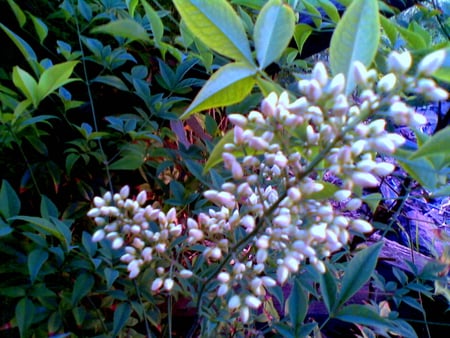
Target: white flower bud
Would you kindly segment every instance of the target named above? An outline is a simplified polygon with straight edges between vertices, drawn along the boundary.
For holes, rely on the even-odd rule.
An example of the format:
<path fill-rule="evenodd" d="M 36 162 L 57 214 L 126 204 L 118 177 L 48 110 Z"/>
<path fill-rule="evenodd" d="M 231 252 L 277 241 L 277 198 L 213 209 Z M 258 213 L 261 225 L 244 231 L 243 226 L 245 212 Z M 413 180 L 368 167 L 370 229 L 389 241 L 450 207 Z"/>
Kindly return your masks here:
<path fill-rule="evenodd" d="M 349 190 L 342 189 L 340 190 L 339 190 L 334 193 L 334 198 L 337 200 L 335 201 L 341 202 L 347 199 L 351 196 L 352 192 Z"/>
<path fill-rule="evenodd" d="M 264 276 L 261 278 L 263 283 L 265 287 L 274 287 L 276 285 L 276 281 L 272 278 L 267 276 Z"/>
<path fill-rule="evenodd" d="M 89 210 L 87 214 L 88 217 L 93 217 L 91 218 L 97 217 L 101 215 L 101 209 L 97 208 L 93 208 Z"/>
<path fill-rule="evenodd" d="M 397 79 L 395 75 L 396 74 L 390 73 L 381 78 L 377 85 L 377 89 L 382 92 L 385 93 L 390 92 L 395 87 Z"/>
<path fill-rule="evenodd" d="M 328 81 L 328 74 L 326 69 L 323 63 L 322 62 L 318 62 L 313 69 L 312 73 L 312 77 L 318 81 L 318 82 L 322 87 L 326 85 Z"/>
<path fill-rule="evenodd" d="M 167 278 L 164 282 L 164 289 L 167 291 L 171 291 L 174 285 L 174 283 L 173 279 L 169 278 Z"/>
<path fill-rule="evenodd" d="M 447 100 L 449 95 L 447 91 L 439 87 L 437 87 L 432 90 L 425 92 L 425 98 L 430 101 L 437 102 Z"/>
<path fill-rule="evenodd" d="M 256 254 L 256 261 L 258 264 L 263 263 L 267 260 L 268 256 L 268 252 L 267 249 L 258 249 L 257 253 Z"/>
<path fill-rule="evenodd" d="M 245 304 L 250 308 L 255 309 L 259 308 L 262 303 L 260 299 L 252 295 L 247 295 L 245 298 Z"/>
<path fill-rule="evenodd" d="M 106 192 L 103 196 L 104 201 L 107 203 L 111 202 L 112 198 L 112 196 L 111 192 L 107 191 L 109 192 Z"/>
<path fill-rule="evenodd" d="M 255 220 L 253 216 L 249 215 L 245 215 L 241 220 L 242 227 L 243 226 L 246 230 L 248 232 L 254 231 L 253 230 L 255 226 Z"/>
<path fill-rule="evenodd" d="M 129 263 L 136 258 L 135 257 L 135 256 L 128 253 L 125 254 L 120 257 L 120 260 L 125 263 Z"/>
<path fill-rule="evenodd" d="M 382 153 L 384 153 L 391 154 L 395 152 L 396 148 L 396 147 L 394 143 L 390 138 L 383 136 L 379 137 L 377 137 L 371 144 L 375 151 Z"/>
<path fill-rule="evenodd" d="M 440 68 L 445 59 L 446 55 L 446 53 L 444 49 L 442 49 L 429 54 L 422 59 L 418 66 L 418 73 L 422 75 L 428 76 L 433 74 L 434 72 Z"/>
<path fill-rule="evenodd" d="M 130 189 L 128 185 L 124 185 L 126 186 L 122 187 L 119 193 L 121 199 L 125 199 L 128 198 L 130 191 Z"/>
<path fill-rule="evenodd" d="M 230 310 L 235 309 L 239 307 L 240 307 L 241 303 L 240 297 L 237 295 L 233 295 L 228 302 L 228 307 Z"/>
<path fill-rule="evenodd" d="M 284 265 L 279 265 L 281 266 L 278 266 L 276 274 L 277 274 L 277 281 L 281 284 L 285 284 L 283 283 L 287 280 L 289 273 L 289 272 L 288 268 Z"/>
<path fill-rule="evenodd" d="M 179 274 L 180 277 L 185 279 L 189 278 L 193 276 L 193 272 L 192 271 L 187 269 L 184 269 L 180 271 Z"/>
<path fill-rule="evenodd" d="M 234 161 L 231 166 L 231 171 L 232 175 L 235 180 L 239 180 L 239 179 L 243 178 L 244 174 L 243 170 L 240 164 L 236 161 Z"/>
<path fill-rule="evenodd" d="M 345 87 L 345 76 L 341 73 L 340 73 L 335 76 L 334 77 L 329 84 L 325 89 L 326 93 L 331 95 L 336 96 L 342 93 Z"/>
<path fill-rule="evenodd" d="M 142 206 L 143 205 L 144 205 L 147 200 L 147 194 L 145 190 L 142 190 L 138 195 L 136 198 L 137 203 Z"/>
<path fill-rule="evenodd" d="M 278 98 L 276 92 L 272 92 L 262 101 L 261 106 L 261 110 L 264 115 L 270 117 L 275 115 L 277 109 L 276 104 L 277 106 Z"/>
<path fill-rule="evenodd" d="M 412 64 L 412 59 L 411 55 L 408 51 L 401 53 L 399 53 L 395 51 L 394 51 L 389 54 L 387 61 L 388 70 L 391 71 L 402 74 L 406 73 L 411 66 Z"/>
<path fill-rule="evenodd" d="M 140 250 L 144 248 L 145 244 L 145 242 L 141 239 L 137 237 L 136 236 L 133 240 L 132 244 L 136 249 Z"/>
<path fill-rule="evenodd" d="M 250 314 L 249 309 L 247 306 L 242 306 L 240 310 L 240 317 L 243 323 L 247 323 L 249 319 Z"/>
<path fill-rule="evenodd" d="M 139 260 L 133 260 L 128 264 L 127 269 L 129 272 L 129 278 L 132 279 L 136 277 L 139 274 L 140 270 L 141 261 Z"/>
<path fill-rule="evenodd" d="M 345 228 L 347 227 L 349 223 L 348 220 L 345 216 L 339 215 L 340 216 L 336 216 L 333 222 L 333 224 L 341 228 Z"/>
<path fill-rule="evenodd" d="M 356 219 L 351 221 L 350 226 L 352 229 L 358 232 L 364 233 L 372 231 L 373 229 L 372 225 L 368 222 L 364 220 L 358 219 Z"/>
<path fill-rule="evenodd" d="M 229 286 L 226 284 L 221 284 L 218 289 L 217 292 L 217 296 L 221 297 L 225 295 L 228 291 L 229 290 Z"/>
<path fill-rule="evenodd" d="M 321 223 L 317 225 L 313 225 L 309 230 L 310 235 L 316 239 L 320 240 L 324 240 L 326 237 L 326 232 L 327 224 L 325 223 Z"/>
<path fill-rule="evenodd" d="M 97 230 L 93 235 L 92 238 L 93 243 L 94 242 L 98 242 L 104 239 L 105 235 L 105 231 L 102 229 Z"/>
<path fill-rule="evenodd" d="M 99 208 L 105 205 L 106 204 L 104 199 L 100 197 L 96 196 L 93 201 L 95 206 L 98 208 Z"/>
<path fill-rule="evenodd" d="M 247 118 L 244 116 L 240 114 L 232 114 L 228 115 L 228 117 L 229 120 L 233 125 L 238 126 L 241 128 L 245 128 L 247 124 Z"/>
<path fill-rule="evenodd" d="M 324 263 L 320 260 L 317 260 L 313 265 L 316 270 L 321 274 L 324 274 L 326 272 L 326 268 Z"/>
<path fill-rule="evenodd" d="M 159 278 L 156 278 L 153 282 L 151 286 L 151 290 L 154 292 L 160 289 L 162 286 L 164 282 L 162 278 L 158 277 Z"/>
<path fill-rule="evenodd" d="M 369 131 L 374 134 L 377 135 L 381 133 L 385 130 L 386 122 L 384 119 L 379 119 L 372 121 L 369 125 Z"/>
<path fill-rule="evenodd" d="M 357 198 L 354 198 L 347 202 L 345 206 L 347 210 L 352 211 L 358 210 L 361 207 L 362 203 L 361 199 Z"/>
<path fill-rule="evenodd" d="M 354 172 L 351 178 L 353 182 L 357 185 L 359 185 L 364 188 L 373 187 L 377 187 L 379 184 L 378 179 L 377 181 L 376 177 L 369 173 L 363 172 Z"/>
<path fill-rule="evenodd" d="M 367 84 L 368 76 L 367 70 L 364 64 L 363 64 L 359 61 L 355 61 L 353 64 L 353 72 L 354 78 L 357 84 L 364 85 L 366 85 Z"/>
<path fill-rule="evenodd" d="M 395 167 L 393 164 L 385 162 L 380 162 L 379 164 L 378 162 L 372 172 L 380 176 L 386 176 L 390 174 L 394 171 Z"/>
<path fill-rule="evenodd" d="M 276 216 L 273 220 L 273 223 L 275 226 L 284 228 L 289 226 L 291 223 L 291 218 L 289 214 L 285 215 L 280 215 Z"/>
<path fill-rule="evenodd" d="M 287 108 L 291 113 L 295 114 L 299 114 L 304 113 L 309 106 L 309 104 L 306 98 L 305 97 L 301 97 L 287 106 Z"/>
<path fill-rule="evenodd" d="M 117 250 L 118 249 L 122 247 L 124 243 L 124 239 L 120 237 L 118 237 L 114 239 L 112 243 L 112 248 Z"/>
<path fill-rule="evenodd" d="M 287 194 L 290 200 L 294 202 L 296 202 L 300 200 L 302 195 L 301 194 L 300 190 L 296 187 L 292 187 L 288 189 Z"/>
<path fill-rule="evenodd" d="M 264 125 L 266 122 L 263 116 L 259 111 L 253 110 L 249 113 L 248 118 L 249 121 L 257 124 Z"/>
<path fill-rule="evenodd" d="M 144 261 L 149 262 L 152 260 L 152 253 L 153 249 L 150 247 L 145 247 L 142 251 L 141 255 Z"/>
<path fill-rule="evenodd" d="M 230 274 L 227 272 L 220 272 L 217 277 L 218 280 L 222 283 L 228 283 L 230 280 Z"/>
<path fill-rule="evenodd" d="M 297 272 L 299 267 L 299 261 L 295 258 L 291 256 L 286 256 L 283 261 L 284 266 L 291 272 Z"/>

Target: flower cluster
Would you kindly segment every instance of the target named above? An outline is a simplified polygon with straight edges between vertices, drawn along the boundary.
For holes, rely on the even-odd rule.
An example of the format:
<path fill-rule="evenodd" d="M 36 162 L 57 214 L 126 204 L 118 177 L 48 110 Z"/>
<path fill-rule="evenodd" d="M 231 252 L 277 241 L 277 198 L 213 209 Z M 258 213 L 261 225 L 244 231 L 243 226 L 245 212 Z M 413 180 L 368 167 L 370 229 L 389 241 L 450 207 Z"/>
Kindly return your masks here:
<path fill-rule="evenodd" d="M 128 186 L 124 186 L 119 192 L 113 195 L 108 191 L 101 197 L 94 197 L 94 207 L 88 212 L 88 216 L 93 218 L 97 225 L 102 227 L 93 234 L 92 240 L 96 242 L 106 238 L 112 242 L 112 249 L 125 248 L 120 260 L 126 263 L 130 278 L 135 278 L 140 272 L 143 265 L 153 263 L 157 275 L 151 287 L 152 291 L 157 291 L 162 288 L 167 291 L 171 290 L 175 281 L 168 275 L 163 263 L 158 267 L 159 262 L 167 261 L 166 251 L 171 242 L 182 234 L 182 226 L 177 223 L 176 211 L 174 207 L 166 213 L 149 205 L 144 207 L 147 200 L 146 191 L 141 191 L 134 200 L 129 198 L 130 190 Z M 182 278 L 192 277 L 192 271 L 181 269 L 178 274 Z"/>
<path fill-rule="evenodd" d="M 401 101 L 401 93 L 407 92 L 421 94 L 432 100 L 445 100 L 448 94 L 428 77 L 442 64 L 445 54 L 441 51 L 429 55 L 420 62 L 415 73 L 411 75 L 412 58 L 409 53 L 392 53 L 387 60 L 389 74 L 380 78 L 375 70 L 367 70 L 359 61 L 354 64 L 353 77 L 360 90 L 357 102 L 351 102 L 345 92 L 345 77 L 341 74 L 330 78 L 323 63 L 316 64 L 309 79 L 299 80 L 299 87 L 302 97 L 292 100 L 286 91 L 279 95 L 272 93 L 262 101 L 260 109 L 252 111 L 247 115 L 231 114 L 228 118 L 233 125 L 232 142 L 223 145 L 223 164 L 230 172 L 232 178 L 217 190 L 204 191 L 204 196 L 216 207 L 189 219 L 184 226 L 177 224 L 175 210 L 171 209 L 167 214 L 150 206 L 144 207 L 145 193 L 140 193 L 135 201 L 128 199 L 128 188 L 112 197 L 109 193 L 94 200 L 95 207 L 89 213 L 102 228 L 94 234 L 94 239 L 110 238 L 115 249 L 126 245 L 122 260 L 127 263 L 131 279 L 138 274 L 143 264 L 152 260 L 153 254 L 162 257 L 170 241 L 184 234 L 187 239 L 183 245 L 203 244 L 203 256 L 211 264 L 217 264 L 216 279 L 216 294 L 242 322 L 248 322 L 251 310 L 259 308 L 266 294 L 266 290 L 277 283 L 283 284 L 307 262 L 321 273 L 325 272 L 324 259 L 347 244 L 352 232 L 367 233 L 373 230 L 372 225 L 365 220 L 349 216 L 363 204 L 360 188 L 378 187 L 381 178 L 393 173 L 395 166 L 376 157 L 377 153 L 392 154 L 405 141 L 402 136 L 386 131 L 386 121 L 404 125 L 417 126 L 426 122 L 425 118 Z M 161 266 L 156 269 L 159 276 L 153 283 L 152 290 L 173 288 L 173 279 L 163 279 L 167 271 Z M 189 278 L 193 272 L 183 269 L 180 274 Z M 333 183 L 325 181 L 324 175 L 333 176 Z M 267 271 L 274 271 L 272 277 Z"/>

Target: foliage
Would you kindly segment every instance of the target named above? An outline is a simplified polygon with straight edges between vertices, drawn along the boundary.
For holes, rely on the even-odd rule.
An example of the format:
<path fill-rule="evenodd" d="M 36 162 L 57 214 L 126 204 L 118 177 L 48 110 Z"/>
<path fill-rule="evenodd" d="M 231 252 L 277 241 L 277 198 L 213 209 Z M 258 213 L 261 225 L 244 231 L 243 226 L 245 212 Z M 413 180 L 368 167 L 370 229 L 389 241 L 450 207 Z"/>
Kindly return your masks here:
<path fill-rule="evenodd" d="M 232 0 L 116 1 L 64 0 L 59 6 L 53 2 L 8 0 L 1 5 L 0 31 L 5 52 L 0 57 L 0 125 L 2 180 L 0 191 L 0 233 L 2 260 L 0 272 L 1 331 L 14 337 L 222 335 L 226 336 L 279 335 L 290 337 L 317 336 L 331 328 L 333 319 L 357 325 L 363 334 L 415 336 L 414 330 L 394 309 L 406 303 L 427 318 L 421 296 L 433 298 L 433 291 L 448 297 L 448 247 L 437 261 L 410 275 L 394 269 L 395 285 L 382 275 L 377 264 L 381 243 L 362 249 L 353 243 L 373 227 L 362 218 L 361 204 L 380 177 L 392 173 L 393 165 L 380 160 L 390 155 L 433 196 L 448 196 L 448 151 L 441 145 L 449 140 L 448 127 L 429 137 L 420 131 L 421 117 L 402 102 L 421 97 L 432 102 L 446 99 L 448 93 L 438 86 L 449 82 L 449 46 L 445 37 L 449 24 L 434 7 L 420 7 L 410 23 L 388 19 L 390 9 L 374 0 L 332 2 L 327 0 Z M 300 58 L 316 34 L 323 34 L 334 31 L 330 44 L 329 61 L 332 79 L 323 65 Z M 300 255 L 284 248 L 292 244 L 293 233 L 266 240 L 274 228 L 279 232 L 288 216 L 299 221 L 286 229 L 308 233 L 314 254 Z M 387 126 L 415 124 L 416 149 L 398 148 L 400 137 L 381 122 L 390 115 L 393 119 Z M 357 140 L 368 143 L 341 171 L 330 153 Z M 347 303 L 368 282 L 387 294 L 383 300 L 372 297 L 367 305 Z M 258 202 L 252 205 L 236 192 L 245 180 L 248 184 Z M 315 301 L 326 306 L 326 319 L 317 319 L 308 312 Z M 129 226 L 141 224 L 148 232 L 141 240 L 150 251 L 141 247 L 140 230 Z M 210 228 L 231 223 L 235 225 L 225 233 Z M 339 239 L 329 231 L 344 221 Z M 439 34 L 422 27 L 425 18 Z M 406 48 L 412 52 L 393 54 L 389 52 Z M 270 259 L 263 243 L 270 242 Z M 136 216 L 142 210 L 149 212 L 144 218 Z M 272 67 L 279 68 L 279 76 L 273 76 Z M 359 110 L 361 115 L 341 117 Z M 374 214 L 379 203 L 371 203 Z"/>

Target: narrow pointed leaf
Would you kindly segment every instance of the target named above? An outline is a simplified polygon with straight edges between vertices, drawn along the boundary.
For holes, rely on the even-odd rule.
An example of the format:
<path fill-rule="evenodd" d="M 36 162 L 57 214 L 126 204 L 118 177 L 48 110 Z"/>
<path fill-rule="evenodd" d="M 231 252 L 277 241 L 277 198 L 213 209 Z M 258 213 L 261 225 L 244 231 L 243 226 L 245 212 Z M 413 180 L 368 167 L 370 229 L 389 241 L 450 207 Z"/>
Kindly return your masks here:
<path fill-rule="evenodd" d="M 17 20 L 20 26 L 21 27 L 23 27 L 25 25 L 26 21 L 26 16 L 20 7 L 16 3 L 15 1 L 11 0 L 7 0 L 8 4 L 10 5 L 11 9 L 16 17 Z"/>
<path fill-rule="evenodd" d="M 253 64 L 253 60 L 249 44 L 243 24 L 239 17 L 228 2 L 224 0 L 174 0 L 174 3 L 183 20 L 190 31 L 206 45 L 218 53 L 228 57 L 237 61 L 246 61 Z"/>
<path fill-rule="evenodd" d="M 102 33 L 109 34 L 113 36 L 117 36 L 128 39 L 128 42 L 139 40 L 138 41 L 150 42 L 150 39 L 145 28 L 136 21 L 129 19 L 120 19 L 100 26 L 95 27 L 91 31 L 91 33 Z"/>
<path fill-rule="evenodd" d="M 257 58 L 260 68 L 264 68 L 281 57 L 282 54 L 291 40 L 294 33 L 295 25 L 295 15 L 292 9 L 288 6 L 283 4 L 281 0 L 271 0 L 262 9 L 256 21 L 254 31 L 254 37 L 256 53 Z"/>
<path fill-rule="evenodd" d="M 80 300 L 90 292 L 94 284 L 94 280 L 93 275 L 92 275 L 88 273 L 83 273 L 77 277 L 74 284 L 71 301 L 72 305 L 73 306 L 77 305 Z"/>
<path fill-rule="evenodd" d="M 327 268 L 326 272 L 320 276 L 320 288 L 324 303 L 327 309 L 330 315 L 334 309 L 336 303 L 337 287 L 336 279 L 332 272 Z"/>
<path fill-rule="evenodd" d="M 126 303 L 122 303 L 117 306 L 117 307 L 114 313 L 114 317 L 113 328 L 112 336 L 118 336 L 118 335 L 121 330 L 126 324 L 131 314 L 132 310 L 130 304 Z"/>
<path fill-rule="evenodd" d="M 17 194 L 10 184 L 5 180 L 3 180 L 0 192 L 0 215 L 3 216 L 6 220 L 17 215 L 20 210 L 20 200 Z"/>
<path fill-rule="evenodd" d="M 383 245 L 383 242 L 379 242 L 361 251 L 355 255 L 346 267 L 339 296 L 339 305 L 342 305 L 358 291 L 369 279 L 376 266 L 379 253 Z"/>
<path fill-rule="evenodd" d="M 33 318 L 35 313 L 35 307 L 33 303 L 29 298 L 25 297 L 20 300 L 17 304 L 15 310 L 15 317 L 20 334 L 20 337 L 25 337 L 29 335 L 29 328 L 32 322 L 33 322 Z"/>
<path fill-rule="evenodd" d="M 211 76 L 211 77 L 205 84 L 192 103 L 181 117 L 181 118 L 185 118 L 195 112 L 215 107 L 231 105 L 244 99 L 250 92 L 255 84 L 255 80 L 254 76 L 256 72 L 255 68 L 247 64 L 239 63 L 232 63 L 224 66 Z"/>
<path fill-rule="evenodd" d="M 289 297 L 287 301 L 287 307 L 289 315 L 289 319 L 295 331 L 299 330 L 306 316 L 308 307 L 308 295 L 302 287 L 299 281 L 295 281 Z"/>
<path fill-rule="evenodd" d="M 427 157 L 433 155 L 443 155 L 448 158 L 450 158 L 450 155 L 447 147 L 445 146 L 450 144 L 450 127 L 446 127 L 435 134 L 424 142 L 415 153 L 412 154 L 411 159 L 415 159 L 423 157 Z"/>
<path fill-rule="evenodd" d="M 77 79 L 69 79 L 78 61 L 68 61 L 53 66 L 45 70 L 42 74 L 40 78 L 38 83 L 38 87 L 39 99 L 41 100 L 50 94 L 53 93 L 56 89 L 76 80 Z"/>
<path fill-rule="evenodd" d="M 8 36 L 13 42 L 20 51 L 27 61 L 32 65 L 33 64 L 29 61 L 31 60 L 36 61 L 37 57 L 34 51 L 29 44 L 16 34 L 1 23 L 0 22 L 0 27 Z"/>
<path fill-rule="evenodd" d="M 347 9 L 338 24 L 333 34 L 330 44 L 330 64 L 333 74 L 343 73 L 347 79 L 345 92 L 349 95 L 355 87 L 355 82 L 352 70 L 352 66 L 355 61 L 359 61 L 367 67 L 371 64 L 376 54 L 380 38 L 380 23 L 377 0 L 361 0 L 357 1 L 353 1 Z"/>
<path fill-rule="evenodd" d="M 351 323 L 356 324 L 378 327 L 388 328 L 390 324 L 388 320 L 382 317 L 376 312 L 367 306 L 356 304 L 352 304 L 343 308 L 336 314 L 335 318 Z"/>
<path fill-rule="evenodd" d="M 39 41 L 42 45 L 44 41 L 48 34 L 48 28 L 46 24 L 40 19 L 30 14 L 29 14 L 34 26 L 34 28 L 39 38 Z"/>
<path fill-rule="evenodd" d="M 220 140 L 216 145 L 210 155 L 204 167 L 203 172 L 205 174 L 211 169 L 215 166 L 223 161 L 222 156 L 224 145 L 228 143 L 232 143 L 233 141 L 234 136 L 234 132 L 233 130 L 229 130 Z"/>
<path fill-rule="evenodd" d="M 164 26 L 161 19 L 158 15 L 156 11 L 148 4 L 146 0 L 141 1 L 141 2 L 144 8 L 147 18 L 149 21 L 153 35 L 153 39 L 154 39 L 156 45 L 158 46 L 162 40 L 164 31 Z"/>

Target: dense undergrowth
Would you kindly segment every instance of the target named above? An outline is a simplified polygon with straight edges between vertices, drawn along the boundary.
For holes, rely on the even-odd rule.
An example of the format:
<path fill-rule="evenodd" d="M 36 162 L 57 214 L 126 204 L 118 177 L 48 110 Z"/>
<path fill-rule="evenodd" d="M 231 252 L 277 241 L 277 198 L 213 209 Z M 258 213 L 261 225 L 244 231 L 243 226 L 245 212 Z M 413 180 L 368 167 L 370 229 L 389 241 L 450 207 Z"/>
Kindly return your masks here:
<path fill-rule="evenodd" d="M 360 336 L 436 337 L 448 329 L 448 270 L 450 262 L 450 242 L 445 226 L 435 229 L 439 247 L 431 242 L 424 265 L 413 260 L 396 266 L 382 260 L 385 235 L 400 231 L 409 239 L 411 252 L 420 250 L 400 221 L 413 189 L 425 199 L 444 202 L 449 195 L 449 113 L 438 112 L 433 135 L 423 132 L 426 118 L 411 107 L 448 100 L 450 61 L 448 3 L 431 1 L 415 5 L 402 15 L 394 5 L 368 0 L 330 2 L 326 0 L 186 0 L 162 1 L 112 0 L 4 1 L 0 8 L 1 46 L 0 91 L 1 188 L 0 193 L 0 301 L 2 305 L 0 337 L 154 337 L 165 336 L 283 337 Z M 306 59 L 323 40 L 332 33 L 327 51 Z M 394 180 L 398 188 L 395 197 L 384 195 L 380 187 Z M 399 134 L 404 128 L 414 137 Z"/>

